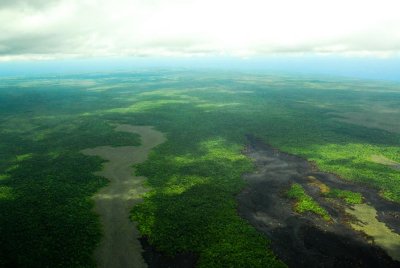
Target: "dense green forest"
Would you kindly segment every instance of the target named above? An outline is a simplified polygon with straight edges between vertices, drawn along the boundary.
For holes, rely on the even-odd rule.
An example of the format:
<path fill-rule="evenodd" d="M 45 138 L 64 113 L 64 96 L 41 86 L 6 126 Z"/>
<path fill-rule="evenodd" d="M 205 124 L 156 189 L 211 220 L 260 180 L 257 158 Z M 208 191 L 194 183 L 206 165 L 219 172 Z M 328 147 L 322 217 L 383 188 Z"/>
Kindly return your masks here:
<path fill-rule="evenodd" d="M 400 131 L 398 121 L 400 117 L 400 85 L 386 82 L 353 80 L 344 78 L 292 76 L 279 74 L 197 71 L 166 71 L 159 70 L 130 73 L 92 74 L 70 76 L 2 79 L 0 83 L 0 211 L 0 267 L 94 267 L 92 254 L 101 237 L 101 229 L 90 197 L 108 181 L 92 174 L 101 168 L 101 159 L 82 155 L 79 150 L 104 145 L 137 145 L 141 142 L 137 135 L 113 131 L 113 123 L 128 123 L 134 125 L 150 125 L 166 134 L 167 141 L 153 150 L 147 161 L 136 166 L 137 174 L 147 176 L 147 186 L 150 190 L 144 197 L 144 202 L 133 208 L 130 217 L 139 223 L 139 230 L 156 249 L 171 255 L 181 252 L 193 252 L 199 256 L 198 265 L 202 267 L 280 267 L 285 265 L 275 258 L 269 247 L 269 241 L 236 213 L 235 196 L 245 185 L 241 177 L 243 173 L 253 171 L 253 163 L 241 153 L 246 141 L 246 133 L 255 135 L 274 147 L 313 161 L 321 170 L 337 174 L 345 179 L 359 182 L 378 189 L 383 197 L 400 203 L 400 172 L 380 159 L 394 163 L 400 163 Z M 356 198 L 352 193 L 340 193 L 336 191 L 333 195 Z M 302 194 L 301 188 L 294 195 Z"/>

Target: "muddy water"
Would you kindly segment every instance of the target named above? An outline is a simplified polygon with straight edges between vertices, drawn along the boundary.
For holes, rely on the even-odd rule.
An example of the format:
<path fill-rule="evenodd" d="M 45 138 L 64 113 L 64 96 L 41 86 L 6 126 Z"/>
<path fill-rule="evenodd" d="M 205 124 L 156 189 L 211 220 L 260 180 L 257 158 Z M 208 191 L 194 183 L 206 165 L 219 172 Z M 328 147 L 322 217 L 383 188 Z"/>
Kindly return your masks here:
<path fill-rule="evenodd" d="M 377 212 L 374 207 L 367 204 L 357 204 L 351 208 L 347 208 L 345 211 L 355 217 L 356 221 L 351 223 L 351 226 L 356 230 L 362 231 L 369 236 L 373 238 L 374 242 L 381 247 L 395 260 L 400 261 L 400 235 L 390 230 L 384 223 L 377 220 Z"/>
<path fill-rule="evenodd" d="M 108 161 L 104 165 L 102 171 L 95 173 L 110 180 L 109 185 L 98 192 L 93 198 L 95 202 L 95 210 L 100 216 L 101 223 L 103 227 L 104 237 L 95 252 L 95 257 L 98 267 L 105 268 L 134 268 L 147 267 L 142 255 L 143 250 L 139 241 L 140 235 L 134 223 L 129 220 L 129 213 L 131 208 L 137 203 L 141 201 L 140 196 L 146 191 L 143 185 L 145 177 L 135 176 L 133 170 L 132 165 L 146 160 L 151 149 L 162 143 L 166 140 L 163 134 L 148 126 L 117 125 L 115 129 L 117 131 L 136 133 L 140 135 L 141 139 L 141 146 L 123 146 L 119 147 L 103 146 L 94 148 L 86 149 L 81 152 L 87 155 L 98 156 Z"/>
<path fill-rule="evenodd" d="M 291 267 L 400 267 L 400 263 L 393 260 L 383 248 L 371 243 L 363 233 L 355 230 L 348 223 L 351 217 L 346 211 L 346 205 L 340 200 L 323 198 L 321 194 L 321 183 L 327 187 L 361 192 L 366 201 L 382 212 L 377 217 L 389 226 L 399 226 L 399 220 L 396 216 L 400 206 L 381 199 L 377 192 L 366 187 L 352 184 L 344 181 L 331 174 L 319 172 L 313 166 L 303 159 L 277 151 L 249 135 L 249 143 L 244 153 L 254 160 L 257 172 L 243 176 L 249 185 L 237 197 L 239 214 L 246 219 L 256 228 L 270 238 L 274 252 Z M 292 202 L 285 197 L 285 193 L 292 182 L 300 183 L 309 194 L 331 215 L 332 221 L 328 222 L 311 213 L 301 214 L 293 213 Z M 310 184 L 310 178 L 314 179 Z"/>

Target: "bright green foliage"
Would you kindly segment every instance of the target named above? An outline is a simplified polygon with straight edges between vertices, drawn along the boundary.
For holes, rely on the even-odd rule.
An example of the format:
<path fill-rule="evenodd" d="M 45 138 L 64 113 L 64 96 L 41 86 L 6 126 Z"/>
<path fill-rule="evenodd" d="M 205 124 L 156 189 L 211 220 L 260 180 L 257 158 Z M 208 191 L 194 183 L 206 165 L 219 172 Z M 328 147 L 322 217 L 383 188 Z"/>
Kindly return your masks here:
<path fill-rule="evenodd" d="M 292 183 L 291 187 L 287 192 L 287 196 L 292 199 L 295 199 L 296 201 L 294 208 L 298 213 L 311 212 L 321 216 L 323 219 L 329 221 L 331 218 L 325 209 L 320 206 L 313 198 L 306 193 L 301 185 L 296 183 Z"/>
<path fill-rule="evenodd" d="M 145 201 L 134 208 L 132 212 L 133 219 L 139 222 L 139 229 L 157 249 L 170 254 L 186 251 L 200 253 L 199 267 L 244 267 L 249 264 L 253 267 L 281 267 L 285 266 L 275 259 L 269 249 L 267 240 L 256 232 L 254 228 L 244 221 L 237 214 L 233 196 L 241 190 L 244 184 L 240 174 L 251 170 L 252 166 L 250 161 L 240 153 L 240 147 L 228 143 L 221 138 L 213 139 L 198 144 L 189 138 L 180 141 L 185 143 L 186 150 L 198 153 L 178 156 L 167 153 L 169 148 L 166 144 L 160 147 L 156 154 L 152 154 L 150 160 L 137 166 L 137 173 L 149 177 L 148 184 L 152 190 L 145 197 Z M 172 139 L 168 143 L 179 141 Z"/>
<path fill-rule="evenodd" d="M 328 197 L 340 198 L 344 200 L 346 203 L 351 204 L 360 204 L 363 202 L 363 198 L 361 194 L 361 193 L 354 192 L 346 190 L 334 189 L 330 189 L 330 190 L 327 194 Z"/>

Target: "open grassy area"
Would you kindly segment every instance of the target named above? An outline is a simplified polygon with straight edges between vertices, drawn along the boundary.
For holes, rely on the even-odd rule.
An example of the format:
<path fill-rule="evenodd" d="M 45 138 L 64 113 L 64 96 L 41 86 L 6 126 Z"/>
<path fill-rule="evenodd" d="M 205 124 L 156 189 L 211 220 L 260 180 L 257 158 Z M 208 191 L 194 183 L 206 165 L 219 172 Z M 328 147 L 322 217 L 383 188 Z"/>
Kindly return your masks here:
<path fill-rule="evenodd" d="M 329 197 L 339 198 L 343 199 L 346 203 L 354 205 L 355 204 L 360 204 L 363 202 L 363 198 L 361 194 L 362 193 L 358 193 L 346 190 L 334 189 L 330 189 L 330 191 L 325 195 Z"/>
<path fill-rule="evenodd" d="M 400 134 L 387 128 L 374 128 L 337 119 L 338 113 L 361 112 L 375 101 L 389 108 L 386 117 L 396 116 L 400 105 L 400 92 L 398 85 L 372 82 L 258 74 L 196 72 L 148 71 L 148 72 L 66 76 L 59 80 L 52 78 L 5 80 L 0 86 L 0 209 L 5 212 L 0 215 L 0 266 L 39 267 L 93 267 L 91 254 L 101 235 L 98 220 L 91 210 L 90 196 L 107 182 L 91 173 L 100 168 L 101 159 L 80 155 L 79 150 L 104 145 L 138 145 L 138 137 L 132 134 L 114 131 L 110 123 L 126 123 L 134 125 L 151 125 L 165 133 L 168 140 L 153 151 L 147 161 L 137 166 L 138 175 L 146 175 L 150 191 L 145 195 L 143 203 L 133 208 L 131 217 L 138 221 L 140 230 L 156 248 L 170 254 L 189 251 L 199 255 L 199 267 L 255 267 L 282 266 L 268 247 L 269 241 L 236 214 L 235 196 L 245 185 L 240 175 L 253 169 L 252 162 L 241 154 L 247 133 L 254 134 L 273 146 L 282 150 L 314 161 L 321 170 L 335 173 L 346 179 L 363 183 L 379 189 L 385 198 L 400 202 L 400 173 L 391 167 L 371 161 L 371 155 L 381 155 L 392 161 L 400 162 Z M 337 193 L 338 197 L 358 199 L 346 193 Z"/>
<path fill-rule="evenodd" d="M 319 205 L 313 198 L 306 193 L 301 185 L 296 183 L 292 183 L 291 187 L 287 192 L 287 197 L 288 197 L 295 200 L 295 204 L 294 206 L 295 210 L 299 213 L 310 212 L 314 213 L 322 217 L 324 220 L 329 221 L 331 218 L 326 210 Z"/>

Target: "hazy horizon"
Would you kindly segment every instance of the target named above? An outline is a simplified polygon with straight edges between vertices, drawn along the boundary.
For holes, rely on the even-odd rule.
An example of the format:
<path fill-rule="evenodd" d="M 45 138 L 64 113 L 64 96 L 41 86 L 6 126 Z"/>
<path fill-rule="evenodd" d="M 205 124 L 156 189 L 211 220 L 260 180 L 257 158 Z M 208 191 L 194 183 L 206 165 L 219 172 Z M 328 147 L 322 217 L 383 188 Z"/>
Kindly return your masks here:
<path fill-rule="evenodd" d="M 50 60 L 40 61 L 13 61 L 0 63 L 0 77 L 57 75 L 102 72 L 123 72 L 140 71 L 144 69 L 198 69 L 242 71 L 258 71 L 272 73 L 285 73 L 295 75 L 319 75 L 337 77 L 394 81 L 400 81 L 400 59 L 396 57 L 388 59 L 366 58 L 353 58 L 329 56 L 302 56 L 298 57 L 288 56 L 271 56 L 246 59 L 242 59 L 233 57 L 199 57 L 195 58 L 171 57 L 157 57 L 134 58 L 130 57 L 120 58 L 101 58 L 79 59 Z"/>

